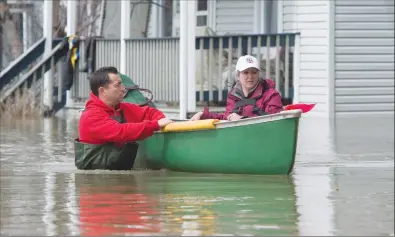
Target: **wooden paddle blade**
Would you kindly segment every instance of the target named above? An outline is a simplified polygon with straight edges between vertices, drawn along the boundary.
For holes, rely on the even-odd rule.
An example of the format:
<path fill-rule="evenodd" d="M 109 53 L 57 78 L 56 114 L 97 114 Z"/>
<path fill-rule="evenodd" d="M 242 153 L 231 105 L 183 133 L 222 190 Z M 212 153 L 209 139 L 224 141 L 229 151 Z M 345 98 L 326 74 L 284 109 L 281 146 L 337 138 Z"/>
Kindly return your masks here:
<path fill-rule="evenodd" d="M 292 104 L 285 106 L 284 110 L 294 110 L 298 109 L 302 110 L 303 113 L 307 113 L 308 112 L 314 108 L 316 104 Z"/>

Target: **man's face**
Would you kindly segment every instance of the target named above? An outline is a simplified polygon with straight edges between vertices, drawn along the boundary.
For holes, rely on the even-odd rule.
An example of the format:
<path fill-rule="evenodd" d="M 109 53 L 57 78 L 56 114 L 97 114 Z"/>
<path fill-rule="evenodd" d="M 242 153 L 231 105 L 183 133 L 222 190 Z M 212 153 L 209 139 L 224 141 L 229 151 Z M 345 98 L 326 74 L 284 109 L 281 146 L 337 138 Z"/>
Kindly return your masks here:
<path fill-rule="evenodd" d="M 125 94 L 125 88 L 119 75 L 117 74 L 110 73 L 109 76 L 110 82 L 107 86 L 103 87 L 102 88 L 102 94 L 104 99 L 109 103 L 113 105 L 115 105 L 119 104 L 122 100 Z"/>

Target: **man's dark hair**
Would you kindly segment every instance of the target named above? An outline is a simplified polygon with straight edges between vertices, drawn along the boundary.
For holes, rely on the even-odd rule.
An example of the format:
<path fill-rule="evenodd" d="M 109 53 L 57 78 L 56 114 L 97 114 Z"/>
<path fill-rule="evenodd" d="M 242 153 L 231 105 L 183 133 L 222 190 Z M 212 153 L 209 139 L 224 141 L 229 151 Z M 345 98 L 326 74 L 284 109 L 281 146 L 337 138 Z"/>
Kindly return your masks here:
<path fill-rule="evenodd" d="M 107 86 L 110 82 L 109 75 L 110 73 L 117 74 L 118 74 L 118 72 L 117 68 L 113 67 L 103 67 L 101 68 L 100 68 L 93 73 L 90 79 L 90 88 L 93 94 L 97 96 L 98 96 L 98 89 L 101 87 Z"/>

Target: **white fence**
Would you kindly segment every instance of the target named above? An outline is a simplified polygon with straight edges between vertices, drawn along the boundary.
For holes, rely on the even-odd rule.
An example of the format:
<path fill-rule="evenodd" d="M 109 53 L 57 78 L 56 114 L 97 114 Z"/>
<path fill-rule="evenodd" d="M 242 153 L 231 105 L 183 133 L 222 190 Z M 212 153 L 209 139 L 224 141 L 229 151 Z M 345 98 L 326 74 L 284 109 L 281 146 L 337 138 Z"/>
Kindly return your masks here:
<path fill-rule="evenodd" d="M 196 95 L 197 101 L 204 102 L 212 101 L 216 102 L 226 100 L 228 89 L 232 86 L 235 79 L 235 65 L 239 56 L 250 54 L 259 58 L 263 72 L 262 77 L 274 79 L 277 88 L 284 98 L 293 99 L 293 79 L 298 76 L 297 71 L 293 72 L 293 68 L 297 68 L 298 57 L 294 57 L 296 39 L 300 35 L 293 33 L 284 33 L 268 35 L 241 35 L 196 37 Z M 145 39 L 129 39 L 126 44 L 127 56 L 127 71 L 123 73 L 131 77 L 133 81 L 141 87 L 149 89 L 154 93 L 154 101 L 159 102 L 170 102 L 177 103 L 179 99 L 179 38 L 149 38 Z M 113 66 L 120 68 L 120 39 L 98 39 L 96 43 L 96 69 L 105 66 Z M 89 95 L 89 83 L 85 73 L 79 73 L 80 75 L 73 87 L 73 98 L 86 99 Z M 84 64 L 82 58 L 80 65 Z M 81 54 L 85 49 L 81 48 Z"/>

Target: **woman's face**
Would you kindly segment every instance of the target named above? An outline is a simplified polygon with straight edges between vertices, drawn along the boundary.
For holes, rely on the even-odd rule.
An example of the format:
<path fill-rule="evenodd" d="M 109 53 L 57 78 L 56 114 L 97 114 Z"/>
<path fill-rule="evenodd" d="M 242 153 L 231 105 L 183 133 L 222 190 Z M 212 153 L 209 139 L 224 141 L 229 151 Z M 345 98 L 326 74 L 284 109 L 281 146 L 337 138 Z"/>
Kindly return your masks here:
<path fill-rule="evenodd" d="M 240 72 L 239 73 L 239 78 L 242 88 L 249 91 L 254 88 L 257 84 L 259 79 L 259 73 L 258 69 L 254 68 L 249 68 L 245 70 Z"/>

